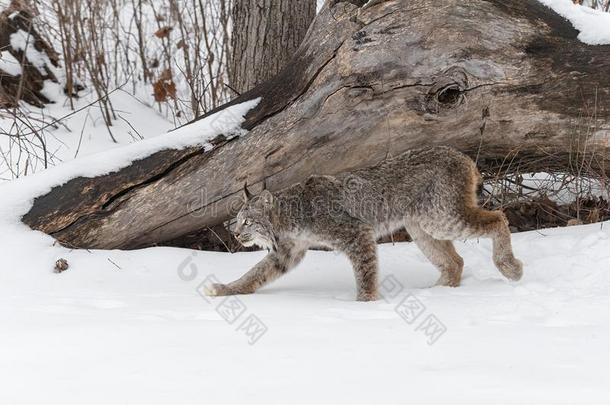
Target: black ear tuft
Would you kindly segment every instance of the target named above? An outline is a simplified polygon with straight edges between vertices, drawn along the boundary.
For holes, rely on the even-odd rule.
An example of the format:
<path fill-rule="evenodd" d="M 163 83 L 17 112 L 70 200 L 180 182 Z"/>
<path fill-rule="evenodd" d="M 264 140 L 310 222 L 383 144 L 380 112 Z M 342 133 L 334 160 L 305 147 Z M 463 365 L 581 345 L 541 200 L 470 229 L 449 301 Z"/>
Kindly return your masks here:
<path fill-rule="evenodd" d="M 243 191 L 243 193 L 245 201 L 247 201 L 253 198 L 253 194 L 251 194 L 247 188 L 247 180 L 244 184 Z"/>

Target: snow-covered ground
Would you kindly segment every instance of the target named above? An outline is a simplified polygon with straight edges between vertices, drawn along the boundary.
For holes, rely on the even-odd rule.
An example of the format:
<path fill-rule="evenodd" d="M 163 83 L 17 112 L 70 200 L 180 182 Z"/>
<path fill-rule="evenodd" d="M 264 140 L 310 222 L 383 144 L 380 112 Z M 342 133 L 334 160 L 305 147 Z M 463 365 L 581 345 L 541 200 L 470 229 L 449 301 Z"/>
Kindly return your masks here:
<path fill-rule="evenodd" d="M 58 251 L 50 247 L 31 252 L 24 245 L 22 263 L 4 261 L 0 277 L 0 403 L 5 404 L 223 404 L 457 403 L 464 404 L 607 404 L 610 399 L 610 377 L 606 371 L 610 360 L 610 278 L 609 223 L 518 234 L 514 236 L 515 253 L 525 262 L 525 276 L 519 283 L 509 283 L 493 268 L 488 240 L 456 243 L 466 262 L 464 282 L 460 288 L 432 287 L 438 274 L 413 244 L 380 245 L 381 273 L 385 280 L 387 301 L 364 303 L 354 301 L 355 287 L 348 260 L 331 252 L 309 252 L 301 266 L 255 295 L 209 301 L 197 293 L 198 286 L 211 276 L 229 282 L 264 256 L 265 252 L 231 254 L 192 252 L 183 249 L 157 248 L 133 252 L 109 251 L 74 251 L 64 253 L 72 267 L 61 275 L 50 272 Z M 430 329 L 430 314 L 441 323 Z M 401 284 L 403 290 L 389 288 L 392 282 Z"/>

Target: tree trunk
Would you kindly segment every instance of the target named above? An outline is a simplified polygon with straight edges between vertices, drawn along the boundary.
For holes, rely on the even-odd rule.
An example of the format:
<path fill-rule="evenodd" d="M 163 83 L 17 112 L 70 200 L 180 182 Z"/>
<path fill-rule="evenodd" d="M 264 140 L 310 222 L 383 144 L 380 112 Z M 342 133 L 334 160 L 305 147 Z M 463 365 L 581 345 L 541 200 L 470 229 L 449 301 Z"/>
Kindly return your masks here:
<path fill-rule="evenodd" d="M 590 46 L 577 41 L 577 31 L 565 20 L 535 0 L 474 0 L 466 4 L 460 0 L 369 1 L 363 8 L 348 2 L 339 2 L 329 9 L 330 1 L 315 20 L 294 58 L 277 76 L 246 93 L 226 106 L 262 96 L 260 104 L 248 113 L 243 128 L 250 130 L 248 135 L 221 143 L 208 153 L 196 148 L 161 151 L 107 176 L 74 179 L 37 198 L 23 222 L 52 235 L 68 246 L 95 248 L 134 248 L 158 244 L 229 219 L 246 179 L 254 191 L 260 190 L 264 181 L 270 190 L 279 190 L 314 174 L 334 174 L 375 164 L 411 148 L 440 144 L 452 146 L 474 157 L 483 172 L 491 175 L 517 171 L 552 171 L 571 172 L 586 169 L 607 173 L 610 131 L 610 46 Z"/>
<path fill-rule="evenodd" d="M 231 54 L 229 72 L 231 86 L 240 93 L 244 93 L 259 84 L 273 77 L 285 67 L 302 42 L 316 13 L 316 0 L 234 0 L 232 12 L 233 26 L 231 44 Z"/>

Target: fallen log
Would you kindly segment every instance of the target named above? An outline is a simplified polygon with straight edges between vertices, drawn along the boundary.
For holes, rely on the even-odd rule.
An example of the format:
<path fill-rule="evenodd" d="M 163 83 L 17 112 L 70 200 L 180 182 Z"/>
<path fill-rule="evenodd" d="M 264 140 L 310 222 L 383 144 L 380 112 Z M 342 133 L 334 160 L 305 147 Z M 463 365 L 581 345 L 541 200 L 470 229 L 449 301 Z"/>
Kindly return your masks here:
<path fill-rule="evenodd" d="M 591 46 L 578 41 L 577 32 L 570 23 L 535 0 L 475 0 L 465 3 L 458 0 L 368 1 L 328 2 L 314 21 L 305 40 L 288 66 L 278 75 L 220 108 L 260 97 L 262 101 L 247 114 L 243 127 L 250 131 L 246 136 L 221 143 L 208 153 L 196 148 L 160 151 L 117 172 L 98 177 L 73 179 L 38 198 L 22 220 L 33 228 L 48 233 L 67 246 L 86 248 L 138 248 L 162 243 L 230 219 L 245 180 L 256 192 L 264 182 L 269 190 L 278 190 L 316 173 L 334 174 L 375 164 L 384 158 L 421 145 L 451 145 L 475 158 L 482 172 L 490 176 L 519 171 L 571 172 L 584 169 L 606 174 L 610 129 L 610 46 Z"/>

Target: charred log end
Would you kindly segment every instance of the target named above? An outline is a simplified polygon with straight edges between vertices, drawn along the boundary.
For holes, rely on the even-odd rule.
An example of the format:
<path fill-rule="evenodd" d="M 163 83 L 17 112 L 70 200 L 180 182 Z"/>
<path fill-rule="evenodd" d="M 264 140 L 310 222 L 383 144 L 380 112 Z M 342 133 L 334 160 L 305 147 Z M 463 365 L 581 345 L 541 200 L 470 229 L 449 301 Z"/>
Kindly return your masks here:
<path fill-rule="evenodd" d="M 21 220 L 33 229 L 42 231 L 49 234 L 60 234 L 68 230 L 78 233 L 75 229 L 79 221 L 84 221 L 91 217 L 107 215 L 119 206 L 122 198 L 132 191 L 158 180 L 190 159 L 204 152 L 197 146 L 182 150 L 163 150 L 143 159 L 134 162 L 128 167 L 116 173 L 112 173 L 95 178 L 78 177 L 69 181 L 65 185 L 55 187 L 48 193 L 35 199 L 32 208 Z M 58 238 L 62 244 L 67 244 L 73 247 L 81 247 L 78 243 L 70 245 L 71 241 L 77 239 L 73 233 L 71 238 Z"/>

